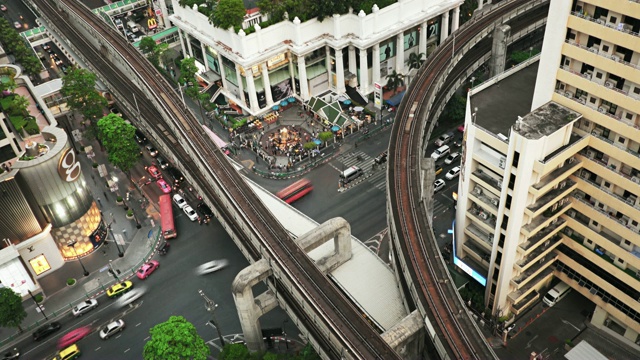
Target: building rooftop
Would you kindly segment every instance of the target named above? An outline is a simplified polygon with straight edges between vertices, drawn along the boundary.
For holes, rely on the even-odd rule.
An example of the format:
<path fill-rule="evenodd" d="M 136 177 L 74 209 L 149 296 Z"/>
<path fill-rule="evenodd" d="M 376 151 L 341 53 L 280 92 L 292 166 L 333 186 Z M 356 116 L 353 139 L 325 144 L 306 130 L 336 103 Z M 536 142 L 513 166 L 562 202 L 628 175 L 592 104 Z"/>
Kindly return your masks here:
<path fill-rule="evenodd" d="M 531 64 L 510 74 L 501 74 L 496 78 L 488 80 L 486 85 L 481 85 L 476 89 L 477 93 L 473 93 L 470 98 L 472 114 L 475 110 L 475 124 L 494 135 L 502 134 L 508 137 L 511 126 L 514 125 L 519 116 L 523 117 L 531 111 L 532 102 L 539 62 L 535 61 Z"/>
<path fill-rule="evenodd" d="M 528 139 L 535 140 L 551 134 L 563 127 L 579 118 L 581 114 L 552 101 L 541 106 L 523 117 L 517 129 L 514 128 L 520 135 Z"/>

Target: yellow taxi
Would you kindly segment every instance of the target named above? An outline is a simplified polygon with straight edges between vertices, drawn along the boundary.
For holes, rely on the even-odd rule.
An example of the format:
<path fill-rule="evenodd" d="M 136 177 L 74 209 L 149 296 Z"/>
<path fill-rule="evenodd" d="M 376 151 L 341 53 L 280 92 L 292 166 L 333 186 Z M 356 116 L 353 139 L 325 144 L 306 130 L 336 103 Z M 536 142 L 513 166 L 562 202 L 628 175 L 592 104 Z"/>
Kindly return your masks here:
<path fill-rule="evenodd" d="M 64 348 L 64 349 L 59 351 L 53 359 L 54 360 L 67 360 L 74 359 L 78 358 L 81 354 L 80 350 L 76 344 L 73 344 L 68 347 Z"/>
<path fill-rule="evenodd" d="M 107 295 L 110 299 L 111 298 L 117 297 L 129 291 L 133 288 L 133 283 L 130 281 L 123 281 L 125 282 L 118 283 L 110 287 L 107 291 Z"/>

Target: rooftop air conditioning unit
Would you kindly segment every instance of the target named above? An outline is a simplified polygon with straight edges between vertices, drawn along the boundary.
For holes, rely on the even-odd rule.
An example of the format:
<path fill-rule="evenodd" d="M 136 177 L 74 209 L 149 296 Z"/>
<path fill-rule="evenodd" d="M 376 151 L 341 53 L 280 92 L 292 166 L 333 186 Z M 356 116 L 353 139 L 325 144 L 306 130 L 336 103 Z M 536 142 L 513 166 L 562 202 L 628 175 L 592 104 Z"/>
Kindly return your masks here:
<path fill-rule="evenodd" d="M 609 81 L 606 81 L 605 83 L 605 87 L 610 88 L 614 87 L 613 86 L 613 83 Z"/>
<path fill-rule="evenodd" d="M 564 181 L 559 184 L 559 188 L 562 189 L 566 186 L 566 181 Z"/>
<path fill-rule="evenodd" d="M 491 203 L 495 206 L 498 206 L 499 200 L 494 198 L 495 199 L 491 199 Z"/>
<path fill-rule="evenodd" d="M 636 183 L 640 183 L 640 178 L 635 176 L 631 178 L 632 181 Z"/>
<path fill-rule="evenodd" d="M 571 228 L 567 227 L 564 229 L 564 233 L 568 236 L 571 236 L 573 234 L 573 230 Z"/>
<path fill-rule="evenodd" d="M 612 55 L 612 58 L 613 60 L 618 62 L 619 60 L 620 62 L 620 57 L 616 55 Z"/>
<path fill-rule="evenodd" d="M 502 186 L 502 181 L 497 181 L 497 185 L 500 189 Z"/>
<path fill-rule="evenodd" d="M 593 159 L 595 155 L 595 152 L 594 152 L 590 150 L 588 150 L 587 153 L 587 157 L 590 157 L 588 158 Z M 594 135 L 599 135 L 601 134 L 596 134 L 594 130 Z"/>
<path fill-rule="evenodd" d="M 499 161 L 499 166 L 502 170 L 503 169 L 505 168 L 506 159 L 505 157 L 501 157 Z"/>
<path fill-rule="evenodd" d="M 576 101 L 581 104 L 586 104 L 586 100 L 584 98 L 580 98 Z"/>
<path fill-rule="evenodd" d="M 603 107 L 599 107 L 598 110 L 598 112 L 603 113 L 607 112 L 605 111 L 607 110 Z"/>
<path fill-rule="evenodd" d="M 553 225 L 557 223 L 558 219 L 559 218 L 556 218 L 551 221 L 551 225 Z"/>
<path fill-rule="evenodd" d="M 488 218 L 488 214 L 484 212 L 480 212 L 479 215 L 479 217 L 483 219 L 483 220 L 487 220 Z"/>
<path fill-rule="evenodd" d="M 568 159 L 568 163 L 570 164 L 575 162 L 577 160 L 573 157 L 572 157 Z"/>
<path fill-rule="evenodd" d="M 570 210 L 567 212 L 568 214 L 571 218 L 575 218 L 576 213 L 575 210 Z"/>
<path fill-rule="evenodd" d="M 474 193 L 476 193 L 478 195 L 482 194 L 482 189 L 478 186 L 476 185 L 474 188 Z"/>

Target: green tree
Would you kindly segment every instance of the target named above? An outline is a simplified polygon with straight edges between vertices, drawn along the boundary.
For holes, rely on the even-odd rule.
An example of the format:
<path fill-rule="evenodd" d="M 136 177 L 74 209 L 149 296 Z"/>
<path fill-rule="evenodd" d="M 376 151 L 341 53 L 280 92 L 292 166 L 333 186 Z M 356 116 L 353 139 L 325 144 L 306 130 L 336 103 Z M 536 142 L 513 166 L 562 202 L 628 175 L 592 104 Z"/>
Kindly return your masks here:
<path fill-rule="evenodd" d="M 237 343 L 239 344 L 226 344 L 219 355 L 219 360 L 239 360 L 250 359 L 251 355 L 248 349 L 245 345 Z"/>
<path fill-rule="evenodd" d="M 242 23 L 246 14 L 246 10 L 242 1 L 243 0 L 219 0 L 209 19 L 211 24 L 222 29 L 227 29 L 231 27 L 240 26 Z"/>
<path fill-rule="evenodd" d="M 166 322 L 158 324 L 150 329 L 151 339 L 144 345 L 143 356 L 143 360 L 178 360 L 182 359 L 205 360 L 210 353 L 210 349 L 203 339 L 198 335 L 194 325 L 189 322 L 182 316 L 171 316 Z"/>
<path fill-rule="evenodd" d="M 327 132 L 320 132 L 318 135 L 318 139 L 322 141 L 326 144 L 327 142 L 328 141 L 334 137 L 333 133 L 329 131 L 325 131 Z"/>
<path fill-rule="evenodd" d="M 96 91 L 95 87 L 96 79 L 96 75 L 85 69 L 74 67 L 67 74 L 63 76 L 62 80 L 63 84 L 61 90 L 62 95 L 65 96 L 67 105 L 73 110 L 80 111 L 88 120 L 93 120 L 102 115 L 102 111 L 108 104 L 107 100 Z"/>
<path fill-rule="evenodd" d="M 461 5 L 460 10 L 460 25 L 464 24 L 466 22 L 472 17 L 474 12 L 478 7 L 478 1 L 476 0 L 465 0 L 463 4 Z"/>
<path fill-rule="evenodd" d="M 16 95 L 7 105 L 6 111 L 12 115 L 18 115 L 27 116 L 27 108 L 30 103 L 28 99 L 24 96 Z"/>
<path fill-rule="evenodd" d="M 398 87 L 403 86 L 404 84 L 404 75 L 398 73 L 394 70 L 392 73 L 386 76 L 387 81 L 386 86 L 389 89 L 393 89 L 395 95 L 397 92 Z"/>
<path fill-rule="evenodd" d="M 409 70 L 414 69 L 419 69 L 422 65 L 424 63 L 425 59 L 423 59 L 424 55 L 424 53 L 411 53 L 408 58 L 409 59 L 405 62 L 409 65 Z"/>
<path fill-rule="evenodd" d="M 14 292 L 11 288 L 5 287 L 0 288 L 0 327 L 17 327 L 20 332 L 23 331 L 20 325 L 27 315 L 23 305 L 21 296 Z"/>
<path fill-rule="evenodd" d="M 141 40 L 139 44 L 139 49 L 141 50 L 143 54 L 147 55 L 153 52 L 157 44 L 153 38 L 149 36 L 144 36 Z"/>
<path fill-rule="evenodd" d="M 466 110 L 466 96 L 454 95 L 449 101 L 446 105 L 441 116 L 442 120 L 453 125 L 464 121 L 464 118 Z"/>
<path fill-rule="evenodd" d="M 135 139 L 135 127 L 123 120 L 120 116 L 113 114 L 109 114 L 98 121 L 97 125 L 98 129 L 98 135 L 108 153 L 108 159 L 110 163 L 119 168 L 126 173 L 135 165 L 139 158 L 140 151 Z"/>

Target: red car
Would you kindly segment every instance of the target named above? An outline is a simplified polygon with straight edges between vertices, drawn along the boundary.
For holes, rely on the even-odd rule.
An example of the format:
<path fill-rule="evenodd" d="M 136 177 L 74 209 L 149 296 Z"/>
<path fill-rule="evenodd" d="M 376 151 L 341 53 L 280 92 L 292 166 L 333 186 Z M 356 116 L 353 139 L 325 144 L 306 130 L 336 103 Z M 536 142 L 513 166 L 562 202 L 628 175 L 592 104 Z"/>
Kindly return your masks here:
<path fill-rule="evenodd" d="M 151 260 L 150 262 L 143 264 L 136 274 L 139 279 L 145 279 L 154 271 L 159 267 L 159 262 L 155 260 Z"/>
<path fill-rule="evenodd" d="M 158 179 L 158 178 L 162 177 L 162 175 L 158 168 L 154 165 L 152 165 L 147 167 L 146 168 L 146 169 L 150 175 L 154 178 Z"/>
<path fill-rule="evenodd" d="M 60 338 L 57 345 L 57 349 L 62 349 L 74 344 L 88 335 L 92 332 L 91 327 L 85 326 L 71 331 Z"/>
<path fill-rule="evenodd" d="M 160 178 L 156 181 L 156 183 L 158 186 L 162 191 L 162 192 L 166 194 L 171 192 L 172 189 L 171 188 L 164 179 Z"/>

